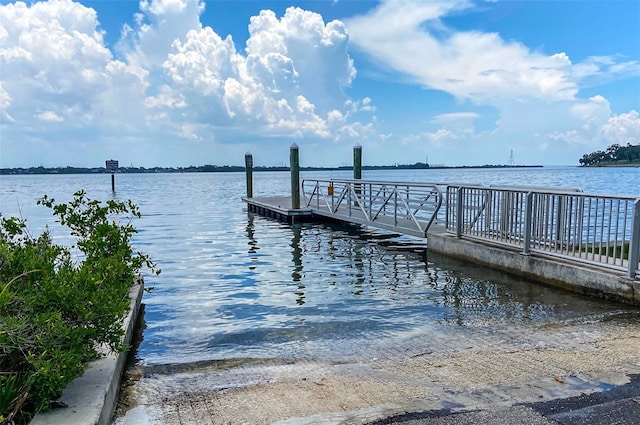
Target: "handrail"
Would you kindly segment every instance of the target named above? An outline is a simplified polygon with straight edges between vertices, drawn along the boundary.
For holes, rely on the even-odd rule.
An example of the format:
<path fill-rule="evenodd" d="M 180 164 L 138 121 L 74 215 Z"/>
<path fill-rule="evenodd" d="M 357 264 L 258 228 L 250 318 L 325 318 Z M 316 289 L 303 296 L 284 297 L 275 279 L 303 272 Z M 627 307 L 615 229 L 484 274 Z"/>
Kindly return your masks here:
<path fill-rule="evenodd" d="M 447 196 L 445 228 L 459 237 L 465 237 L 521 247 L 523 254 L 539 253 L 624 271 L 630 279 L 640 275 L 640 198 L 607 194 L 591 194 L 572 189 L 532 188 L 508 186 L 451 185 L 446 190 Z"/>
<path fill-rule="evenodd" d="M 517 192 L 530 192 L 548 194 L 566 195 L 570 194 L 577 195 L 584 195 L 601 198 L 614 199 L 634 200 L 639 199 L 637 196 L 629 195 L 619 195 L 599 193 L 583 192 L 579 189 L 575 188 L 561 188 L 552 187 L 548 188 L 535 186 L 497 185 L 499 186 L 487 185 L 459 184 L 455 184 L 433 183 L 450 188 L 457 188 L 461 187 L 473 189 L 482 189 L 507 190 Z"/>
<path fill-rule="evenodd" d="M 629 278 L 640 278 L 640 197 L 585 193 L 577 188 L 552 188 L 528 186 L 497 186 L 416 182 L 376 181 L 352 179 L 332 179 L 328 180 L 302 180 L 302 193 L 306 206 L 318 214 L 426 238 L 427 231 L 437 219 L 442 219 L 446 231 L 461 237 L 518 247 L 524 255 L 542 254 L 626 272 Z M 441 217 L 437 216 L 444 201 L 445 207 Z"/>
<path fill-rule="evenodd" d="M 423 183 L 376 181 L 348 179 L 312 180 L 306 179 L 302 181 L 302 195 L 306 207 L 321 215 L 340 217 L 348 217 L 350 221 L 423 237 L 427 236 L 427 231 L 436 219 L 439 210 L 442 204 L 442 193 L 437 184 Z"/>

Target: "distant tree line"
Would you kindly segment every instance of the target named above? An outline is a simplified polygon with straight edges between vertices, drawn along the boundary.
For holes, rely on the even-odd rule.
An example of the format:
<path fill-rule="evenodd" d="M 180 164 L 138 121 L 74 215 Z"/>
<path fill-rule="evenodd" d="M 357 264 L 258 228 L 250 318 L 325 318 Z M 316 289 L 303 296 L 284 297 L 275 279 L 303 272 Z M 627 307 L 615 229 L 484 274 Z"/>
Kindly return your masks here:
<path fill-rule="evenodd" d="M 186 173 L 219 172 L 240 172 L 245 170 L 244 166 L 214 165 L 205 165 L 201 166 L 175 167 L 153 167 L 149 168 L 141 167 L 119 167 L 117 173 Z M 5 174 L 73 174 L 110 173 L 110 171 L 103 167 L 84 168 L 84 167 L 50 167 L 37 166 L 39 167 L 19 168 L 0 168 L 0 175 Z M 363 166 L 363 169 L 422 169 L 429 168 L 429 164 L 419 162 L 414 164 L 400 164 L 385 166 Z M 280 166 L 254 166 L 253 171 L 289 171 L 289 167 L 282 165 Z M 351 165 L 347 166 L 333 167 L 300 167 L 304 171 L 338 170 L 347 169 L 352 169 Z"/>
<path fill-rule="evenodd" d="M 214 165 L 205 165 L 201 166 L 175 167 L 154 167 L 150 168 L 140 167 L 119 167 L 117 173 L 180 173 L 225 172 L 241 172 L 245 170 L 244 166 Z M 83 174 L 110 173 L 110 171 L 103 167 L 47 167 L 39 166 L 24 168 L 20 167 L 16 168 L 0 168 L 0 175 L 21 174 Z M 431 166 L 427 163 L 419 162 L 412 164 L 376 165 L 363 165 L 362 170 L 421 169 L 426 169 L 433 168 L 437 169 L 456 168 L 517 168 L 542 167 L 539 165 L 493 165 L 469 166 Z M 352 165 L 335 167 L 301 167 L 301 171 L 352 170 Z M 253 170 L 258 172 L 263 171 L 290 171 L 288 166 L 281 165 L 279 166 L 254 166 Z"/>
<path fill-rule="evenodd" d="M 584 155 L 579 161 L 582 166 L 598 165 L 627 164 L 633 164 L 640 163 L 640 145 L 631 145 L 630 143 L 625 146 L 614 144 L 608 147 L 605 151 L 600 150 Z"/>

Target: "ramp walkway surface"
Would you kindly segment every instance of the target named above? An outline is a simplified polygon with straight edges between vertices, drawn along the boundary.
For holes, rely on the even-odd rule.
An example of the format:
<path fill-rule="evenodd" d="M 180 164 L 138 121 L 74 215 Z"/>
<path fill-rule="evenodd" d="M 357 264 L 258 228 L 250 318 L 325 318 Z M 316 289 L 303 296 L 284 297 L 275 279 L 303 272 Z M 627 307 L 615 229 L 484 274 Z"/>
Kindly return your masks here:
<path fill-rule="evenodd" d="M 605 317 L 586 317 L 580 320 L 537 327 L 479 327 L 457 328 L 454 334 L 426 330 L 376 347 L 354 344 L 349 358 L 335 359 L 316 357 L 289 359 L 230 359 L 186 365 L 139 366 L 132 371 L 130 384 L 126 388 L 114 424 L 282 424 L 514 424 L 635 424 L 639 413 L 640 333 L 637 314 L 614 312 Z"/>

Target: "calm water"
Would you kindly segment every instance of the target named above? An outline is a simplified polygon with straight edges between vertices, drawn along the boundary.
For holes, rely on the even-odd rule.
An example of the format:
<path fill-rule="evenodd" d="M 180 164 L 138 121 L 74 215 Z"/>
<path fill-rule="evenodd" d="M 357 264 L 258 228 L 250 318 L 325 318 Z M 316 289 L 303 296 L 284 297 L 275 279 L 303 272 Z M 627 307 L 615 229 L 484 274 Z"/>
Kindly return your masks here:
<path fill-rule="evenodd" d="M 131 199 L 139 205 L 144 217 L 135 223 L 140 231 L 135 240 L 137 247 L 150 255 L 163 271 L 160 276 L 147 276 L 145 286 L 155 288 L 144 296 L 146 327 L 138 354 L 143 364 L 161 364 L 241 357 L 325 357 L 344 358 L 363 354 L 352 348 L 356 346 L 369 353 L 399 338 L 409 338 L 417 332 L 450 332 L 462 326 L 505 326 L 512 323 L 537 325 L 548 321 L 571 319 L 627 308 L 597 300 L 592 300 L 519 280 L 504 274 L 439 256 L 426 251 L 419 240 L 389 237 L 381 232 L 336 224 L 307 224 L 291 226 L 247 213 L 240 199 L 244 192 L 244 173 L 210 173 L 116 175 L 117 194 L 111 194 L 109 175 L 0 176 L 0 211 L 4 215 L 23 215 L 34 234 L 49 225 L 57 242 L 71 243 L 64 230 L 56 226 L 48 210 L 35 205 L 35 199 L 46 193 L 60 201 L 70 200 L 72 192 L 83 188 L 94 199 Z M 640 196 L 640 168 L 610 169 L 546 168 L 542 169 L 385 171 L 364 173 L 363 178 L 383 180 L 577 187 L 589 192 Z M 284 194 L 289 188 L 289 173 L 254 173 L 254 195 Z M 349 178 L 349 172 L 304 172 L 302 178 Z"/>

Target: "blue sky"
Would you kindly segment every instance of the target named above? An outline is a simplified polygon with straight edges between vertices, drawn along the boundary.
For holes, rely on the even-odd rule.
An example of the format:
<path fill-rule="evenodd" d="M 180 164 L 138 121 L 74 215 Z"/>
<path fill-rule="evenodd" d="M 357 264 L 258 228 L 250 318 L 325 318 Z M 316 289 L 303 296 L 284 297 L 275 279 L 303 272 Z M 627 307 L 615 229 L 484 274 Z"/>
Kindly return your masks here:
<path fill-rule="evenodd" d="M 576 165 L 581 155 L 613 144 L 640 143 L 640 1 L 354 1 L 204 1 L 200 0 L 84 1 L 59 0 L 29 3 L 0 1 L 0 167 L 37 166 L 101 166 L 108 157 L 136 167 L 242 164 L 245 151 L 252 151 L 256 165 L 277 165 L 288 161 L 288 147 L 294 142 L 300 146 L 302 165 L 335 166 L 350 162 L 352 146 L 362 144 L 364 164 L 413 163 L 427 159 L 431 164 L 458 165 L 506 164 L 512 150 L 517 164 Z"/>

